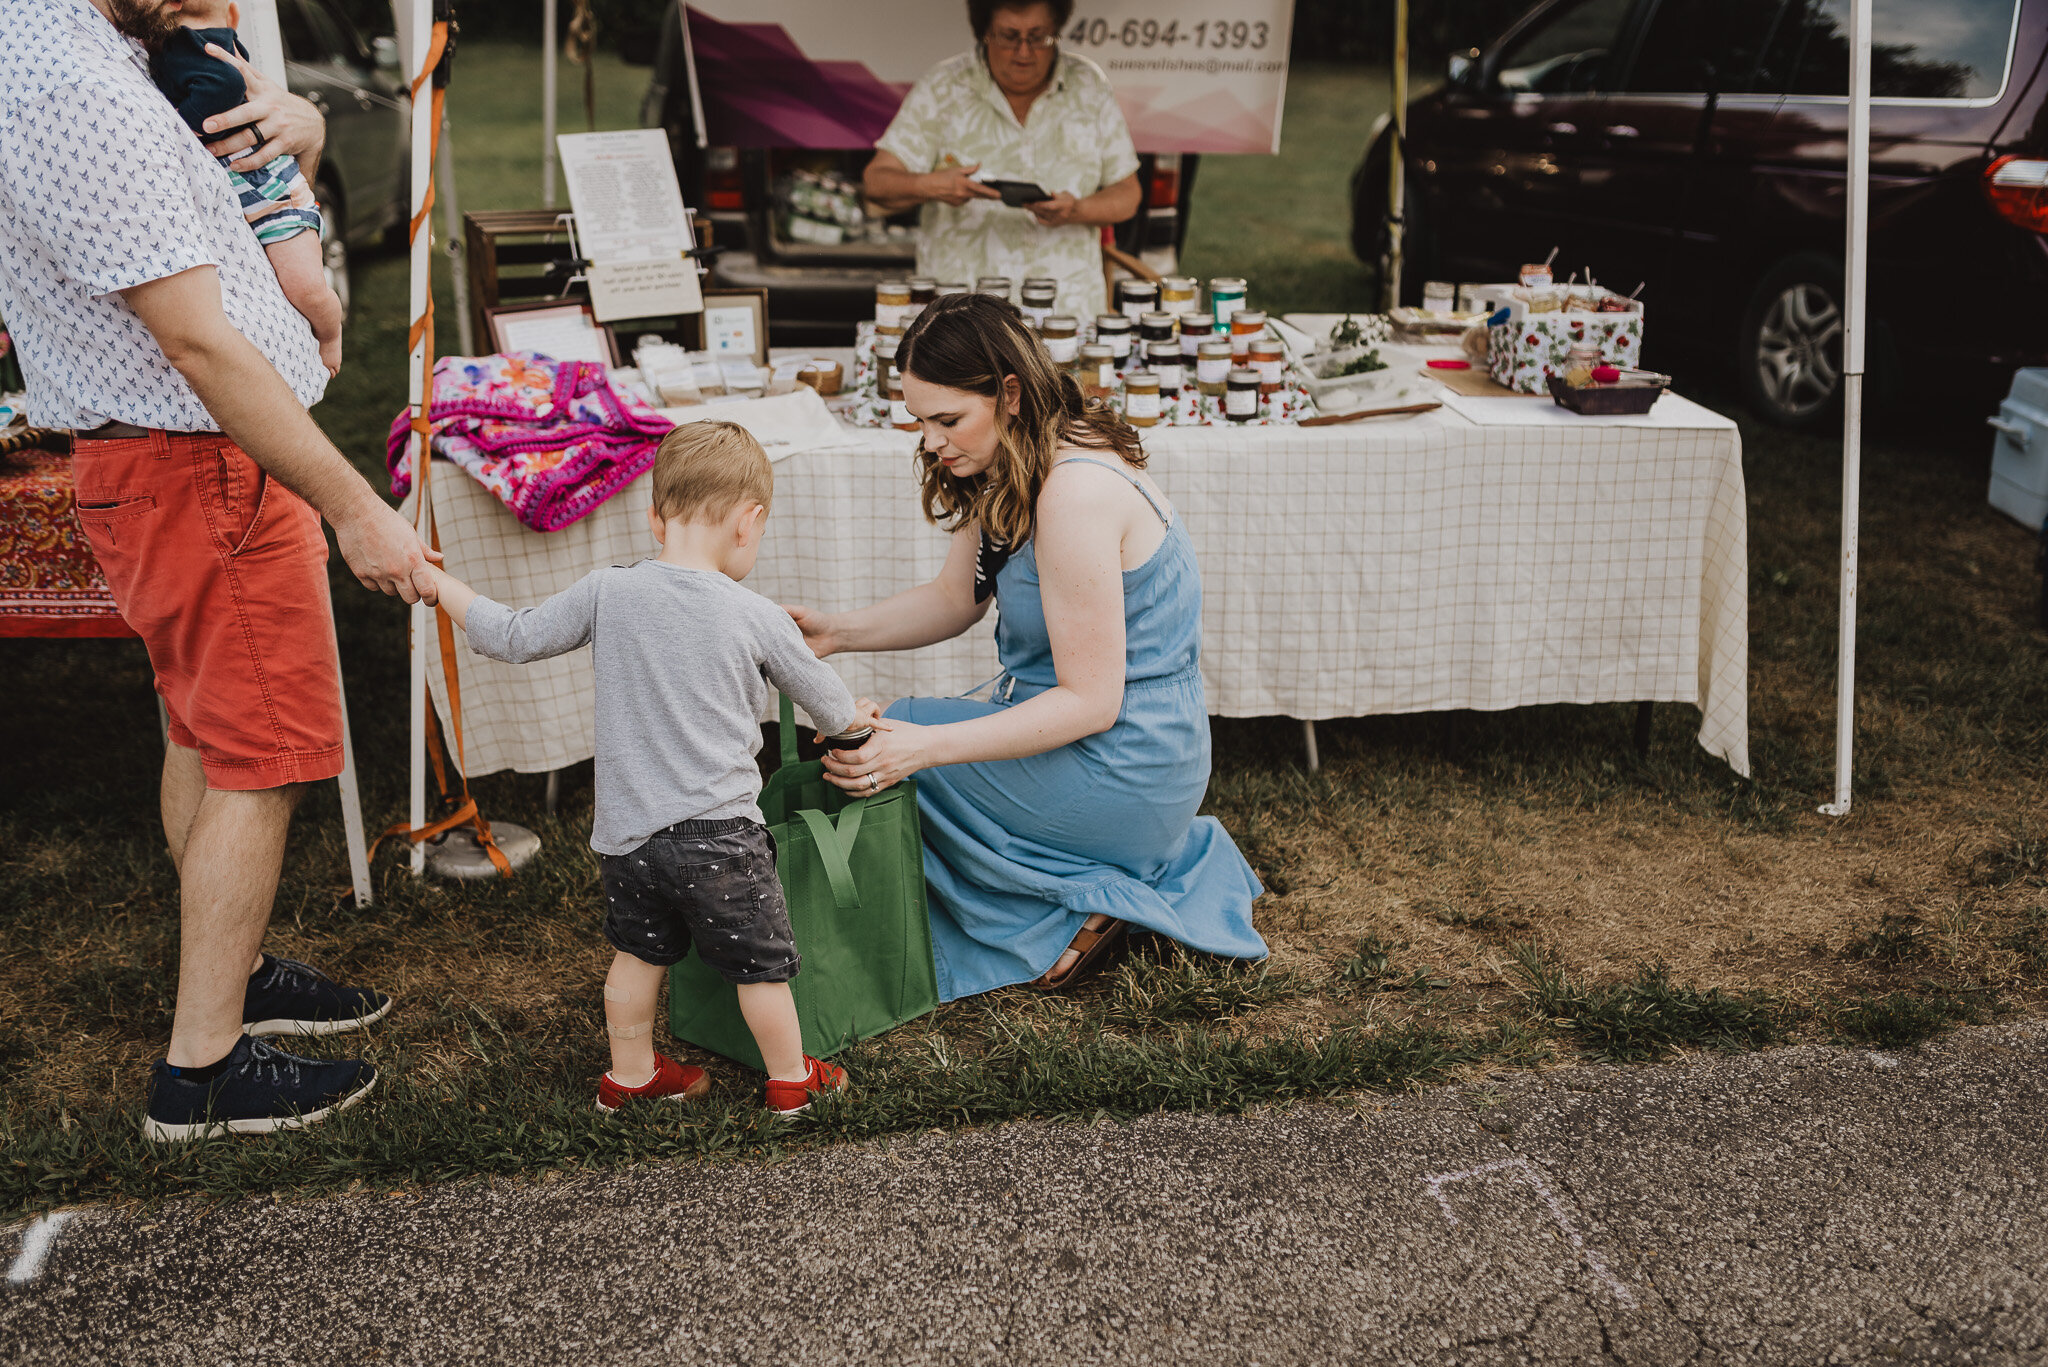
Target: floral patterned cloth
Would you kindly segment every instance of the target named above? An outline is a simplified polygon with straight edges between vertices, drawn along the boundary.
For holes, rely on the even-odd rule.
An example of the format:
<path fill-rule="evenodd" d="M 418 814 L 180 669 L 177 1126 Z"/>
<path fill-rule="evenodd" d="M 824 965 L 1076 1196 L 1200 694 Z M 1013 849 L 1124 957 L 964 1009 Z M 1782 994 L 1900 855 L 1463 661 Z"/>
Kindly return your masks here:
<path fill-rule="evenodd" d="M 979 165 L 988 178 L 1032 181 L 1049 192 L 1066 191 L 1081 199 L 1136 172 L 1139 164 L 1130 133 L 1104 72 L 1091 60 L 1061 51 L 1049 88 L 1035 100 L 1021 125 L 978 54 L 972 51 L 941 63 L 918 80 L 876 147 L 895 154 L 912 173 L 927 173 L 950 157 L 961 166 Z M 956 207 L 932 202 L 923 206 L 917 248 L 917 271 L 945 282 L 972 284 L 981 275 L 1005 275 L 1015 283 L 1029 276 L 1051 276 L 1059 281 L 1057 311 L 1089 320 L 1106 310 L 1100 232 L 1092 224 L 1045 228 L 1024 208 L 978 199 Z"/>
<path fill-rule="evenodd" d="M 1631 312 L 1558 311 L 1532 314 L 1517 303 L 1507 323 L 1489 328 L 1488 371 L 1497 383 L 1526 394 L 1545 394 L 1550 377 L 1564 373 L 1570 348 L 1584 343 L 1599 346 L 1603 363 L 1632 368 L 1639 365 L 1643 325 L 1641 306 Z"/>
<path fill-rule="evenodd" d="M 48 451 L 29 449 L 0 457 L 0 637 L 129 637 L 135 634 L 121 617 L 97 561 L 75 519 L 70 458 Z"/>
<path fill-rule="evenodd" d="M 522 523 L 539 531 L 558 531 L 590 513 L 651 466 L 659 441 L 674 425 L 637 398 L 611 385 L 605 366 L 586 362 L 559 362 L 533 352 L 473 357 L 443 357 L 436 363 L 431 407 L 433 452 L 457 463 L 510 508 Z M 403 410 L 392 423 L 386 454 L 394 496 L 404 497 L 413 484 L 408 449 L 409 413 Z"/>

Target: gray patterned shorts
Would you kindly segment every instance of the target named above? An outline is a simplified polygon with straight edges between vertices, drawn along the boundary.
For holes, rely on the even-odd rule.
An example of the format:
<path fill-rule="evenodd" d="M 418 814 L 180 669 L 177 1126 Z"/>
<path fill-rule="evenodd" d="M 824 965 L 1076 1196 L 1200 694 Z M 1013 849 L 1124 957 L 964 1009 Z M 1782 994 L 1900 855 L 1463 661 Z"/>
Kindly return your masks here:
<path fill-rule="evenodd" d="M 783 892 L 775 871 L 775 844 L 766 827 L 747 818 L 681 822 L 657 832 L 629 855 L 600 855 L 601 878 L 608 905 L 604 933 L 615 949 L 663 968 L 683 960 L 693 943 L 701 960 L 734 984 L 788 982 L 800 968 Z"/>

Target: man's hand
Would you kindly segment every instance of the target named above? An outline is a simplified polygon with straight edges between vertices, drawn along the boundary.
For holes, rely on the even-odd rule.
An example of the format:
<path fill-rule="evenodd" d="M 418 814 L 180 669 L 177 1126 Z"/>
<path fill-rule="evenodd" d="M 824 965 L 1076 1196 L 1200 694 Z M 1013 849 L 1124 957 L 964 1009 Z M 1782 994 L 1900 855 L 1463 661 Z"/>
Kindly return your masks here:
<path fill-rule="evenodd" d="M 230 157 L 233 170 L 254 170 L 280 154 L 296 157 L 309 184 L 313 178 L 325 141 L 324 119 L 313 105 L 278 85 L 238 55 L 209 43 L 206 48 L 209 55 L 232 65 L 243 75 L 248 97 L 242 105 L 205 120 L 204 130 L 208 135 L 231 129 L 240 131 L 208 146 L 213 155 Z M 244 125 L 254 126 L 254 135 L 243 129 Z"/>
<path fill-rule="evenodd" d="M 1069 192 L 1061 191 L 1053 194 L 1048 199 L 1024 205 L 1042 227 L 1057 228 L 1076 221 L 1079 200 Z"/>
<path fill-rule="evenodd" d="M 980 168 L 977 164 L 972 166 L 943 166 L 921 177 L 920 191 L 926 199 L 958 207 L 975 198 L 1001 200 L 1000 192 L 970 178 Z"/>
<path fill-rule="evenodd" d="M 362 512 L 348 521 L 335 523 L 336 541 L 349 568 L 366 587 L 401 597 L 407 604 L 422 601 L 432 604 L 438 600 L 438 585 L 430 566 L 441 561 L 442 555 L 423 544 L 414 528 L 395 510 L 372 495 L 362 503 Z"/>

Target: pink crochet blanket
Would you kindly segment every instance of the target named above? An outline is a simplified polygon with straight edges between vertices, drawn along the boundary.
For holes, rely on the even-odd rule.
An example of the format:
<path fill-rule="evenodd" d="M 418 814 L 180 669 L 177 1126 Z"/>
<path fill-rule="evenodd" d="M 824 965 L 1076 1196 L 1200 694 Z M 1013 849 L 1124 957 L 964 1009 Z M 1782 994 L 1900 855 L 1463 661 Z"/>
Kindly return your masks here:
<path fill-rule="evenodd" d="M 558 530 L 587 515 L 652 465 L 658 442 L 674 425 L 636 398 L 613 387 L 603 366 L 585 362 L 560 362 L 532 352 L 474 357 L 444 357 L 436 362 L 431 407 L 433 451 L 461 466 L 509 507 L 523 524 L 541 531 Z M 413 484 L 408 450 L 409 412 L 401 412 L 391 426 L 386 455 L 394 496 L 404 497 Z"/>

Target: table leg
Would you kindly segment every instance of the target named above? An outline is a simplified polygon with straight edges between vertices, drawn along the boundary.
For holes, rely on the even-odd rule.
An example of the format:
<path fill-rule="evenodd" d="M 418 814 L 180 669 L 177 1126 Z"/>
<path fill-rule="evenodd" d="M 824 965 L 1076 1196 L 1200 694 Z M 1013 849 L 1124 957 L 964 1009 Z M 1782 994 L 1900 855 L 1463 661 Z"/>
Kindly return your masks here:
<path fill-rule="evenodd" d="M 1302 724 L 1306 750 L 1307 772 L 1313 774 L 1318 772 L 1320 767 L 1319 754 L 1314 721 L 1305 720 Z"/>
<path fill-rule="evenodd" d="M 1649 751 L 1652 731 L 1653 704 L 1647 701 L 1639 702 L 1634 725 L 1634 742 L 1636 751 L 1639 757 L 1646 757 Z"/>
<path fill-rule="evenodd" d="M 545 810 L 550 817 L 556 815 L 559 805 L 561 770 L 550 770 L 547 775 L 545 793 Z"/>

